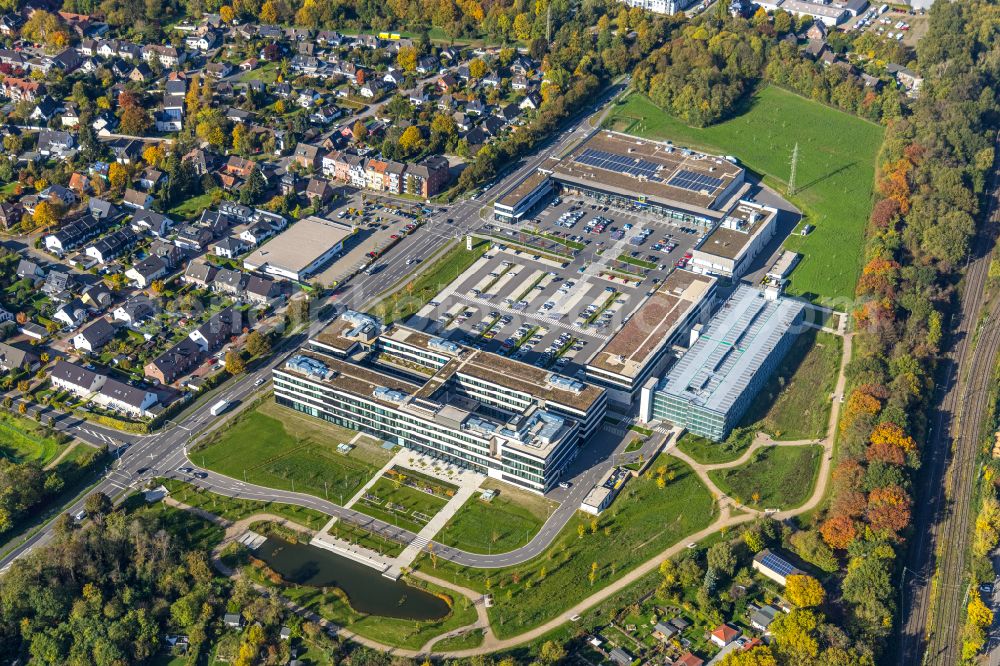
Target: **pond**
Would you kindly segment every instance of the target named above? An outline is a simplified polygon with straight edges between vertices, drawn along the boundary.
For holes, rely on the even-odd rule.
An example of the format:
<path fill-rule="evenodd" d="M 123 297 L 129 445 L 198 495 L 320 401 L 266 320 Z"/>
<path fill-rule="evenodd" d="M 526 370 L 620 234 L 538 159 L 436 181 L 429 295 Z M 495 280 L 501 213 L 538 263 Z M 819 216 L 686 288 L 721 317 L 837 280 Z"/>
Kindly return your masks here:
<path fill-rule="evenodd" d="M 385 617 L 423 621 L 440 619 L 448 615 L 450 607 L 444 600 L 428 592 L 382 576 L 380 572 L 330 551 L 310 545 L 289 542 L 273 537 L 268 539 L 254 552 L 254 556 L 263 561 L 286 580 L 296 584 L 314 587 L 337 587 L 346 594 L 353 609 L 360 613 Z"/>

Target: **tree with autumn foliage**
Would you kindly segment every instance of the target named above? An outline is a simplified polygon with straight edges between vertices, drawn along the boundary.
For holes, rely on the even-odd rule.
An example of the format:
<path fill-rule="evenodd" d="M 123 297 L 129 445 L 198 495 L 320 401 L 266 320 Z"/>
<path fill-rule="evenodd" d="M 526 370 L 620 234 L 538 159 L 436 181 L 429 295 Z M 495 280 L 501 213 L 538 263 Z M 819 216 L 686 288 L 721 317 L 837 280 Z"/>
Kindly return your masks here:
<path fill-rule="evenodd" d="M 786 580 L 785 593 L 789 600 L 795 605 L 801 608 L 809 608 L 822 605 L 825 598 L 825 591 L 819 581 L 813 577 L 805 574 L 794 574 L 788 576 Z"/>
<path fill-rule="evenodd" d="M 857 532 L 854 521 L 848 515 L 834 515 L 823 522 L 820 526 L 820 532 L 824 541 L 832 548 L 840 550 L 846 550 L 854 541 L 857 536 Z"/>
<path fill-rule="evenodd" d="M 866 515 L 870 525 L 877 532 L 885 532 L 896 537 L 909 525 L 911 514 L 911 499 L 907 492 L 899 486 L 888 486 L 881 488 L 875 488 L 869 494 Z"/>

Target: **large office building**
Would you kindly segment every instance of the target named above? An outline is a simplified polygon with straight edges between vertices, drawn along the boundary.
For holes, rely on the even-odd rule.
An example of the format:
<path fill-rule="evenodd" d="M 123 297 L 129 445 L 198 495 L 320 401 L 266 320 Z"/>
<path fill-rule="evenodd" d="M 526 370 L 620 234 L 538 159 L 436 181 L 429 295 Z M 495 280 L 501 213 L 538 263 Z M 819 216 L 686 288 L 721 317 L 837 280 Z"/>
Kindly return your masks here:
<path fill-rule="evenodd" d="M 383 331 L 377 319 L 349 311 L 306 344 L 295 356 L 272 372 L 276 402 L 343 426 L 369 433 L 388 441 L 533 491 L 543 493 L 554 485 L 580 445 L 601 425 L 607 406 L 606 391 L 558 374 L 397 325 Z"/>
<path fill-rule="evenodd" d="M 785 355 L 799 332 L 805 306 L 800 302 L 778 296 L 776 290 L 764 292 L 742 283 L 702 330 L 692 346 L 659 382 L 651 378 L 641 390 L 640 417 L 643 421 L 662 420 L 684 427 L 696 434 L 718 441 L 726 438 Z"/>
<path fill-rule="evenodd" d="M 672 345 L 682 343 L 687 346 L 692 328 L 701 319 L 711 313 L 717 282 L 715 278 L 678 269 L 669 274 L 656 291 L 637 309 L 623 326 L 588 363 L 585 368 L 587 381 L 606 389 L 611 401 L 629 409 L 639 396 L 639 391 L 649 378 L 662 374 Z"/>
<path fill-rule="evenodd" d="M 681 223 L 708 228 L 714 226 L 749 188 L 743 168 L 722 157 L 712 156 L 676 146 L 609 131 L 599 131 L 564 158 L 544 167 L 550 171 L 552 180 L 562 186 L 564 190 L 578 193 L 598 201 L 626 207 L 635 207 Z"/>
<path fill-rule="evenodd" d="M 738 278 L 744 275 L 753 261 L 773 238 L 776 232 L 778 215 L 776 209 L 747 201 L 740 201 L 704 239 L 692 252 L 690 267 L 693 271 L 732 278 Z"/>
<path fill-rule="evenodd" d="M 328 262 L 343 251 L 343 242 L 356 231 L 352 226 L 314 216 L 308 216 L 295 223 L 286 230 L 254 251 L 244 259 L 244 267 L 249 270 L 258 271 L 281 278 L 298 281 L 303 281 Z"/>

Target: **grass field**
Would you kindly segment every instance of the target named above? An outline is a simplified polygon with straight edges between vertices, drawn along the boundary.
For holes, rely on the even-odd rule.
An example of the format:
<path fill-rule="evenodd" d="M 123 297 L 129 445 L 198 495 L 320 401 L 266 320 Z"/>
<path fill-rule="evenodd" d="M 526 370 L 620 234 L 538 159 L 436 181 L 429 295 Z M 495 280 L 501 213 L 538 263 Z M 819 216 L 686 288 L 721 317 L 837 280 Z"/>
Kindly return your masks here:
<path fill-rule="evenodd" d="M 843 341 L 839 336 L 821 331 L 810 330 L 800 336 L 778 369 L 758 395 L 748 414 L 750 420 L 759 420 L 760 427 L 776 440 L 818 439 L 826 435 L 831 407 L 831 395 L 834 390 L 842 353 Z"/>
<path fill-rule="evenodd" d="M 517 491 L 504 489 L 488 503 L 481 500 L 478 494 L 469 499 L 434 538 L 441 543 L 475 553 L 498 553 L 510 551 L 524 545 L 538 532 L 548 515 L 544 506 L 518 501 Z"/>
<path fill-rule="evenodd" d="M 338 444 L 349 442 L 358 433 L 305 415 L 267 400 L 258 407 L 239 417 L 222 432 L 192 452 L 192 461 L 214 471 L 239 479 L 252 483 L 273 488 L 308 493 L 340 503 L 345 502 L 391 458 L 391 454 L 377 446 L 371 438 L 361 439 L 347 456 L 335 450 Z"/>
<path fill-rule="evenodd" d="M 212 192 L 207 192 L 200 195 L 186 199 L 173 208 L 168 211 L 168 214 L 176 218 L 191 219 L 200 215 L 201 211 L 211 206 L 214 200 L 214 196 Z"/>
<path fill-rule="evenodd" d="M 704 464 L 715 464 L 728 462 L 738 459 L 752 443 L 752 436 L 732 436 L 724 442 L 718 442 L 687 432 L 677 441 L 677 448 L 691 457 L 698 462 Z"/>
<path fill-rule="evenodd" d="M 311 529 L 321 529 L 331 517 L 318 511 L 289 504 L 233 498 L 202 490 L 190 484 L 174 479 L 161 479 L 162 484 L 170 491 L 170 497 L 177 501 L 192 507 L 198 508 L 232 522 L 260 513 L 270 513 L 284 518 Z"/>
<path fill-rule="evenodd" d="M 6 412 L 0 412 L 0 457 L 8 458 L 16 462 L 36 462 L 43 466 L 49 463 L 64 451 L 67 445 L 64 438 L 54 433 L 35 421 Z"/>
<path fill-rule="evenodd" d="M 342 520 L 338 520 L 326 531 L 332 535 L 390 557 L 397 557 L 405 547 L 400 543 L 376 534 L 365 529 Z"/>
<path fill-rule="evenodd" d="M 661 490 L 654 478 L 631 479 L 611 506 L 592 524 L 593 517 L 578 513 L 570 520 L 545 553 L 527 563 L 501 569 L 470 569 L 440 560 L 435 564 L 427 554 L 421 554 L 416 566 L 432 575 L 493 595 L 495 605 L 489 609 L 492 629 L 501 638 L 516 635 L 555 617 L 596 590 L 607 585 L 637 565 L 709 524 L 717 514 L 715 502 L 708 491 L 689 468 L 675 458 L 662 456 L 653 463 L 653 471 L 662 466 L 667 476 L 674 475 Z"/>
<path fill-rule="evenodd" d="M 633 94 L 620 103 L 606 123 L 611 128 L 720 154 L 737 156 L 746 167 L 765 175 L 765 182 L 784 194 L 789 177 L 792 151 L 797 143 L 799 150 L 795 192 L 790 198 L 805 214 L 805 222 L 816 227 L 808 236 L 791 235 L 784 246 L 805 256 L 790 277 L 789 293 L 845 309 L 844 299 L 851 299 L 860 272 L 865 225 L 871 208 L 876 153 L 882 142 L 882 127 L 775 87 L 765 87 L 755 94 L 745 111 L 719 124 L 702 129 L 690 128 L 662 111 L 642 95 Z"/>
<path fill-rule="evenodd" d="M 366 497 L 361 498 L 351 508 L 386 522 L 418 533 L 430 519 L 448 503 L 446 499 L 406 486 L 382 476 L 366 492 Z M 381 500 L 381 505 L 366 498 L 371 494 Z"/>
<path fill-rule="evenodd" d="M 817 445 L 804 446 L 768 447 L 756 452 L 750 461 L 739 467 L 709 472 L 710 477 L 722 491 L 751 507 L 762 509 L 778 508 L 788 509 L 800 506 L 811 495 L 818 472 L 823 447 Z"/>
<path fill-rule="evenodd" d="M 469 649 L 478 647 L 482 644 L 485 637 L 482 629 L 474 629 L 464 633 L 448 638 L 439 641 L 432 646 L 435 651 L 458 650 Z"/>
<path fill-rule="evenodd" d="M 413 315 L 485 253 L 489 246 L 489 241 L 479 241 L 470 252 L 464 242 L 456 242 L 429 266 L 424 267 L 418 274 L 400 289 L 377 303 L 369 312 L 383 319 L 385 324 L 406 319 Z"/>

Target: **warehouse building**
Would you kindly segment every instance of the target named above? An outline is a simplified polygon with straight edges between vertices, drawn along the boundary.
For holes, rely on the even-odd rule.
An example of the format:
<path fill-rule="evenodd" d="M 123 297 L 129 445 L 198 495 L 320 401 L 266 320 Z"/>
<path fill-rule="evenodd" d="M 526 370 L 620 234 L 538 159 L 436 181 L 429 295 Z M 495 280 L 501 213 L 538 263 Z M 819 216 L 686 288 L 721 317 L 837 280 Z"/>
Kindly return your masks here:
<path fill-rule="evenodd" d="M 290 226 L 289 228 L 260 247 L 244 259 L 244 267 L 249 270 L 262 272 L 281 278 L 299 281 L 303 281 L 336 256 L 342 252 L 344 240 L 353 234 L 355 230 L 352 226 L 313 216 L 308 216 Z"/>
<path fill-rule="evenodd" d="M 350 311 L 302 347 L 298 354 L 272 372 L 276 402 L 348 428 L 367 432 L 388 441 L 536 492 L 544 492 L 554 486 L 579 446 L 600 426 L 606 412 L 607 396 L 602 389 L 538 368 L 397 325 L 382 332 L 376 319 Z"/>
<path fill-rule="evenodd" d="M 551 179 L 566 191 L 575 192 L 603 203 L 644 210 L 681 223 L 709 228 L 717 224 L 749 188 L 742 168 L 729 159 L 700 153 L 668 143 L 657 142 L 609 131 L 600 131 L 584 142 L 565 158 L 546 165 L 543 170 L 551 170 Z"/>
<path fill-rule="evenodd" d="M 691 347 L 659 382 L 651 378 L 641 390 L 640 417 L 643 421 L 662 420 L 684 427 L 695 434 L 718 441 L 726 438 L 785 355 L 799 332 L 805 306 L 800 302 L 778 296 L 776 291 L 764 292 L 742 283 L 708 323 Z"/>
<path fill-rule="evenodd" d="M 774 208 L 741 200 L 704 239 L 692 252 L 690 263 L 691 270 L 702 273 L 733 278 L 738 278 L 745 274 L 753 261 L 773 238 L 777 229 L 778 211 Z"/>
<path fill-rule="evenodd" d="M 655 292 L 637 309 L 623 326 L 588 363 L 585 368 L 587 381 L 605 389 L 611 401 L 625 407 L 631 407 L 637 398 L 641 388 L 649 378 L 662 374 L 671 345 L 683 343 L 686 347 L 692 327 L 712 310 L 717 282 L 715 278 L 678 269 L 670 273 Z"/>

